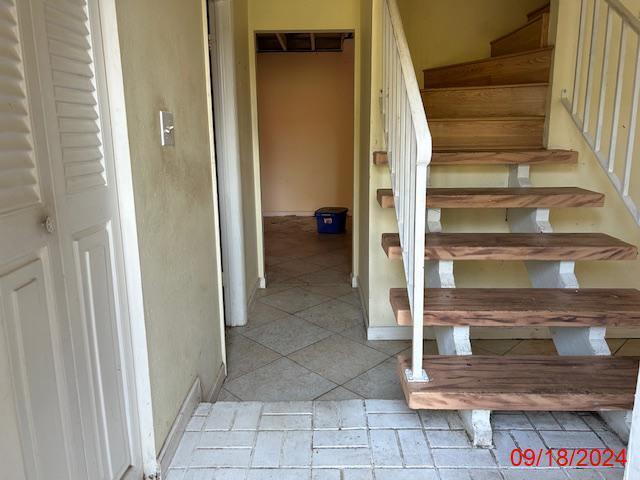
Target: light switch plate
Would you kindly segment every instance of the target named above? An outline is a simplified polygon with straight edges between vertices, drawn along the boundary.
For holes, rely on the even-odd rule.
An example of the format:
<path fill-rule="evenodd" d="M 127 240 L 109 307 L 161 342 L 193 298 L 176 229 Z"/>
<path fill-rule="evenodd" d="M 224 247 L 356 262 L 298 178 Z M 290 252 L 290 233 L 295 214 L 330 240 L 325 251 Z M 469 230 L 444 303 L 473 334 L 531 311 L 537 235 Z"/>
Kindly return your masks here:
<path fill-rule="evenodd" d="M 173 113 L 165 111 L 160 111 L 161 144 L 163 146 L 171 146 L 175 145 L 175 132 L 174 117 Z"/>

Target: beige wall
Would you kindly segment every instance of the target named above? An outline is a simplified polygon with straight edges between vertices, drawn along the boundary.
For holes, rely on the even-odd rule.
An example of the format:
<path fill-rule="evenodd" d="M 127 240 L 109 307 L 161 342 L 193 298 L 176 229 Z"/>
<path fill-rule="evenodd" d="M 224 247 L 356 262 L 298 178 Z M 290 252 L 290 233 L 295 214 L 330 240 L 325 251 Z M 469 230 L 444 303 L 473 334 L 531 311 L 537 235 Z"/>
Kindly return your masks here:
<path fill-rule="evenodd" d="M 354 41 L 346 40 L 344 52 L 268 54 L 257 54 L 258 121 L 260 136 L 260 153 L 262 209 L 264 215 L 295 214 L 310 214 L 322 206 L 343 206 L 352 210 L 353 196 L 353 173 L 354 125 L 353 120 L 354 88 Z"/>
<path fill-rule="evenodd" d="M 181 405 L 196 377 L 201 378 L 204 394 L 210 390 L 223 361 L 221 350 L 218 243 L 212 187 L 209 115 L 205 51 L 203 4 L 201 0 L 174 1 L 170 0 L 118 0 L 117 4 L 138 227 L 156 442 L 159 450 L 165 439 Z M 175 113 L 176 146 L 163 148 L 159 143 L 159 110 L 168 110 Z"/>

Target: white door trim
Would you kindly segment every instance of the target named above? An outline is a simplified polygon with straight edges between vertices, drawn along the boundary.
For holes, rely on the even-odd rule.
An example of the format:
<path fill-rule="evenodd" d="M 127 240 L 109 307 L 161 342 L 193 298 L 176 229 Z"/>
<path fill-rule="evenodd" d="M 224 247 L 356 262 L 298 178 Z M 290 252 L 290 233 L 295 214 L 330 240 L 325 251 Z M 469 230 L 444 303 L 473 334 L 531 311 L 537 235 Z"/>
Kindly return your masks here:
<path fill-rule="evenodd" d="M 129 310 L 131 343 L 132 347 L 135 394 L 134 404 L 137 410 L 132 414 L 137 415 L 139 429 L 142 465 L 145 478 L 157 478 L 159 470 L 156 454 L 146 332 L 136 217 L 130 155 L 126 109 L 115 0 L 99 0 L 103 43 L 102 48 L 106 69 L 105 75 L 107 84 L 117 188 L 125 272 L 125 279 Z"/>
<path fill-rule="evenodd" d="M 217 127 L 215 131 L 219 187 L 222 256 L 226 321 L 227 326 L 242 326 L 247 324 L 247 289 L 246 282 L 244 226 L 238 124 L 237 97 L 235 67 L 235 51 L 233 29 L 233 7 L 230 0 L 209 0 L 210 29 L 213 33 L 211 53 L 212 66 L 211 71 L 213 99 Z"/>
<path fill-rule="evenodd" d="M 640 477 L 640 375 L 639 375 L 635 399 L 635 405 L 632 420 L 630 437 L 628 447 L 628 463 L 626 466 L 624 480 L 632 480 Z"/>

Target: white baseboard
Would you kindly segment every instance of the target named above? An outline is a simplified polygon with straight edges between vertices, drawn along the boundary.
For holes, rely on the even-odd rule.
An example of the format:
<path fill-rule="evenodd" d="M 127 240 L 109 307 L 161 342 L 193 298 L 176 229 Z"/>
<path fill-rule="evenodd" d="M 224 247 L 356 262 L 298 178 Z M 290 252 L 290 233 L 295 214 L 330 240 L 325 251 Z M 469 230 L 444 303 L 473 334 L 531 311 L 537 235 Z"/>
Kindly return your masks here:
<path fill-rule="evenodd" d="M 308 217 L 315 217 L 315 211 L 269 211 L 262 213 L 263 217 L 280 217 L 287 216 Z M 348 218 L 352 216 L 351 210 L 350 209 L 347 214 Z"/>
<path fill-rule="evenodd" d="M 485 328 L 471 329 L 471 339 L 549 339 L 551 336 L 547 328 L 501 328 Z M 408 326 L 395 326 L 371 327 L 367 320 L 367 337 L 369 341 L 380 340 L 412 340 L 412 327 Z M 619 328 L 613 329 L 607 329 L 607 338 L 636 338 L 640 337 L 640 329 Z M 424 339 L 435 339 L 432 328 L 424 327 Z"/>
<path fill-rule="evenodd" d="M 211 389 L 204 398 L 204 402 L 212 403 L 216 401 L 222 388 L 224 381 L 226 377 L 226 367 L 224 363 L 220 365 L 217 373 L 215 381 Z"/>
<path fill-rule="evenodd" d="M 202 399 L 202 395 L 200 379 L 196 378 L 183 403 L 162 447 L 158 456 L 158 461 L 162 472 L 167 472 L 178 447 L 180 441 L 185 431 L 187 425 L 198 405 Z"/>
<path fill-rule="evenodd" d="M 263 212 L 263 217 L 275 217 L 290 216 L 309 217 L 313 217 L 315 213 L 314 211 L 273 211 L 271 212 Z"/>

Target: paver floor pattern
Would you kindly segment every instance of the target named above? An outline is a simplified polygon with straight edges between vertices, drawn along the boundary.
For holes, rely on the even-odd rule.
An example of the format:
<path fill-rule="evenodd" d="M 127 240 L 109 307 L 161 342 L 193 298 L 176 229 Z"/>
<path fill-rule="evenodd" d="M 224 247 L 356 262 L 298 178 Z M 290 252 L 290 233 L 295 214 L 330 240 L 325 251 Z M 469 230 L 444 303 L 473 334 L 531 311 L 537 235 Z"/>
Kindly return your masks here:
<path fill-rule="evenodd" d="M 493 416 L 494 449 L 473 449 L 456 413 L 443 411 L 410 411 L 402 400 L 344 400 L 338 401 L 254 402 L 223 402 L 200 404 L 189 423 L 165 479 L 170 480 L 404 480 L 622 480 L 623 468 L 529 468 L 511 466 L 511 451 L 517 448 L 550 449 L 577 444 L 584 447 L 619 450 L 625 447 L 607 428 L 598 417 L 589 413 L 495 412 Z"/>

